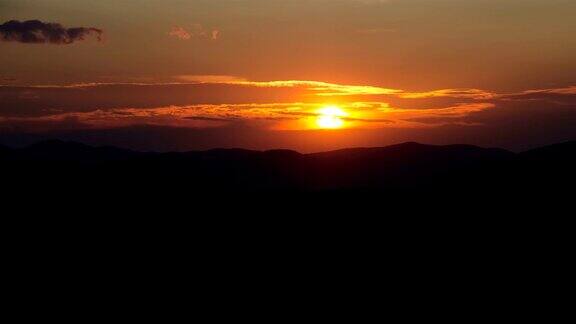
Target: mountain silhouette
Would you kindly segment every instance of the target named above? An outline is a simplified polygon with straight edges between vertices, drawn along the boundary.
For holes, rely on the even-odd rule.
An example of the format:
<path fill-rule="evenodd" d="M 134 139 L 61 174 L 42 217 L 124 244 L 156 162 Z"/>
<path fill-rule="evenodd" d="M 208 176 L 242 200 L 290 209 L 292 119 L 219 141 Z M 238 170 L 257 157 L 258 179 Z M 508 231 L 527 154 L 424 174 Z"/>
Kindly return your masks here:
<path fill-rule="evenodd" d="M 527 160 L 553 161 L 551 160 L 571 162 L 576 161 L 576 141 L 571 141 L 573 142 L 569 142 L 551 145 L 531 150 L 520 154 L 521 157 Z"/>
<path fill-rule="evenodd" d="M 256 151 L 237 149 L 219 149 L 177 153 L 154 153 L 138 152 L 111 147 L 93 147 L 79 143 L 59 141 L 45 141 L 24 148 L 14 149 L 0 146 L 0 164 L 7 173 L 5 184 L 16 187 L 26 184 L 36 184 L 35 188 L 55 186 L 65 188 L 62 192 L 78 190 L 92 190 L 97 187 L 105 187 L 107 191 L 139 192 L 152 193 L 180 192 L 178 188 L 184 188 L 189 193 L 217 193 L 221 194 L 272 193 L 387 193 L 395 195 L 457 194 L 482 192 L 524 191 L 529 187 L 538 192 L 537 183 L 530 184 L 526 179 L 533 179 L 549 184 L 547 176 L 562 174 L 565 180 L 574 176 L 571 165 L 575 158 L 576 142 L 553 145 L 517 154 L 502 149 L 484 148 L 468 145 L 452 145 L 442 146 L 408 143 L 376 148 L 357 148 L 310 154 L 303 154 L 288 150 Z"/>
<path fill-rule="evenodd" d="M 466 255 L 473 249 L 490 246 L 492 253 L 506 260 L 517 251 L 516 245 L 532 242 L 527 248 L 531 253 L 542 246 L 542 242 L 564 246 L 571 230 L 573 191 L 576 175 L 573 165 L 576 142 L 558 144 L 520 153 L 468 145 L 452 145 L 442 146 L 406 143 L 386 147 L 349 149 L 309 154 L 286 150 L 258 151 L 235 149 L 166 153 L 140 152 L 110 147 L 92 147 L 83 144 L 59 141 L 48 141 L 22 148 L 0 147 L 0 196 L 4 221 L 37 238 L 34 248 L 56 237 L 72 237 L 62 243 L 72 247 L 78 242 L 87 241 L 91 244 L 110 244 L 111 251 L 125 239 L 136 245 L 146 241 L 161 242 L 187 249 L 198 243 L 208 252 L 215 246 L 222 250 L 230 249 L 238 242 L 251 240 L 254 247 L 269 248 L 267 256 L 278 252 L 272 242 L 285 246 L 299 245 L 304 253 L 314 258 L 324 252 L 308 250 L 311 245 L 329 246 L 339 251 L 355 246 L 351 253 L 371 259 L 390 248 L 408 258 L 426 248 L 432 257 L 440 250 L 453 249 L 457 256 Z M 116 239 L 112 241 L 101 233 L 111 233 Z"/>

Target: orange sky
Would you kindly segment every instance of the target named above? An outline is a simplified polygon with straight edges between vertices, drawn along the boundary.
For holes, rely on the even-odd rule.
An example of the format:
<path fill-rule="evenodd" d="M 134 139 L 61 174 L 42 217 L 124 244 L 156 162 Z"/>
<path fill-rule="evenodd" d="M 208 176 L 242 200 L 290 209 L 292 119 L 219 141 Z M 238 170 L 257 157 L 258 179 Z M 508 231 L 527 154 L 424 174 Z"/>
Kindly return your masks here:
<path fill-rule="evenodd" d="M 4 0 L 0 2 L 0 23 L 36 19 L 69 27 L 85 27 L 87 34 L 60 42 L 30 43 L 4 26 L 0 50 L 0 135 L 8 141 L 53 136 L 144 148 L 149 138 L 165 138 L 164 143 L 149 144 L 154 149 L 188 149 L 238 146 L 261 149 L 283 147 L 305 150 L 317 150 L 353 146 L 375 146 L 415 140 L 431 143 L 469 143 L 518 149 L 576 137 L 573 125 L 576 120 L 576 40 L 576 1 L 566 0 L 305 0 L 279 1 L 272 0 L 108 1 L 41 0 L 33 1 Z M 114 132 L 119 132 L 134 140 L 114 143 Z M 341 112 L 326 114 L 327 106 L 334 106 Z M 102 40 L 97 39 L 94 30 L 102 31 Z"/>

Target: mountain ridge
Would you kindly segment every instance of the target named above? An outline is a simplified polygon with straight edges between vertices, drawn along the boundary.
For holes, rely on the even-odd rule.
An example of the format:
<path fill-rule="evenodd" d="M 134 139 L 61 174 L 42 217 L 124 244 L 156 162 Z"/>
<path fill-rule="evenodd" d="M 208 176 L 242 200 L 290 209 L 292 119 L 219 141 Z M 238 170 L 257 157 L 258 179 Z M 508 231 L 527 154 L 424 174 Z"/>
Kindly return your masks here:
<path fill-rule="evenodd" d="M 365 151 L 388 150 L 399 148 L 451 148 L 474 149 L 495 150 L 509 152 L 515 154 L 520 154 L 539 149 L 566 144 L 573 143 L 576 145 L 576 141 L 562 143 L 549 145 L 538 148 L 517 153 L 505 149 L 494 147 L 485 147 L 467 144 L 450 144 L 444 145 L 426 144 L 415 142 L 406 142 L 385 146 L 363 147 L 355 147 L 330 150 L 307 153 L 302 153 L 296 150 L 278 148 L 280 149 L 259 150 L 240 148 L 216 148 L 205 150 L 173 151 L 162 152 L 133 150 L 131 149 L 107 145 L 101 146 L 95 146 L 75 141 L 68 141 L 56 139 L 40 141 L 23 147 L 13 147 L 0 144 L 0 149 L 5 150 L 42 149 L 68 148 L 91 149 L 112 149 L 116 150 L 136 153 L 159 154 L 180 154 L 195 153 L 218 152 L 257 152 L 262 153 L 285 152 L 296 153 L 300 155 L 313 155 L 329 153 L 349 152 L 367 150 Z"/>
<path fill-rule="evenodd" d="M 154 192 L 162 188 L 173 190 L 184 184 L 188 191 L 203 194 L 209 192 L 261 193 L 284 192 L 331 192 L 336 191 L 424 195 L 430 192 L 451 194 L 500 192 L 532 190 L 536 192 L 576 178 L 572 166 L 576 158 L 576 141 L 558 144 L 520 153 L 516 153 L 496 148 L 486 148 L 470 145 L 430 145 L 410 142 L 384 147 L 354 148 L 306 154 L 290 150 L 276 150 L 260 151 L 241 149 L 217 149 L 202 151 L 159 153 L 130 151 L 113 147 L 93 147 L 75 142 L 49 141 L 18 149 L 0 150 L 0 165 L 7 174 L 5 183 L 18 186 L 28 183 L 41 183 L 50 185 L 61 185 L 67 188 L 88 188 L 113 183 L 118 187 L 113 190 L 138 191 L 146 189 Z"/>

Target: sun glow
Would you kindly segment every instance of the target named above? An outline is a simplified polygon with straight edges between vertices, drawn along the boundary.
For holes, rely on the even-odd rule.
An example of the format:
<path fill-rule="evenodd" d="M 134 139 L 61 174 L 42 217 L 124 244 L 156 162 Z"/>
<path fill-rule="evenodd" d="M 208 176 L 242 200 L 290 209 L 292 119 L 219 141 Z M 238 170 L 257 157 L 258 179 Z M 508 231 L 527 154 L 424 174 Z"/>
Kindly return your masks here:
<path fill-rule="evenodd" d="M 345 125 L 344 118 L 349 115 L 340 108 L 336 106 L 327 106 L 322 108 L 318 111 L 318 115 L 316 121 L 317 127 L 324 129 L 336 129 L 341 128 Z"/>

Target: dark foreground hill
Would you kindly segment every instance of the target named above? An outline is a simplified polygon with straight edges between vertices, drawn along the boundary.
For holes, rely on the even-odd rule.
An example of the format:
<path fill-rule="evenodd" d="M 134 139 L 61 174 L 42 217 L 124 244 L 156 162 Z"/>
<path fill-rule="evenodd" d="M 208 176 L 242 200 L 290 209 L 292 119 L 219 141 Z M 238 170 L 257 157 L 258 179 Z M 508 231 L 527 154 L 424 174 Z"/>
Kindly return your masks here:
<path fill-rule="evenodd" d="M 565 192 L 564 187 L 575 179 L 576 142 L 554 145 L 518 154 L 499 149 L 488 149 L 467 145 L 438 146 L 409 143 L 379 148 L 359 148 L 312 154 L 302 154 L 289 150 L 255 151 L 235 149 L 221 149 L 199 152 L 173 153 L 142 153 L 110 147 L 92 147 L 77 143 L 49 141 L 18 149 L 0 147 L 0 166 L 4 175 L 3 189 L 24 194 L 60 194 L 64 197 L 71 194 L 98 193 L 99 197 L 128 195 L 190 197 L 197 195 L 244 195 L 261 194 L 266 195 L 289 194 L 386 194 L 400 198 L 409 196 L 426 197 L 477 196 L 480 201 L 504 195 L 522 194 L 534 196 Z"/>
<path fill-rule="evenodd" d="M 108 147 L 96 148 L 76 143 L 53 141 L 18 149 L 0 148 L 2 222 L 16 221 L 18 225 L 4 227 L 16 237 L 15 242 L 33 242 L 33 249 L 61 238 L 62 248 L 75 250 L 74 255 L 83 255 L 85 246 L 76 244 L 87 241 L 90 246 L 110 245 L 110 254 L 124 257 L 133 253 L 132 244 L 146 251 L 177 254 L 179 259 L 195 251 L 203 251 L 218 259 L 228 251 L 235 251 L 244 258 L 246 251 L 265 251 L 262 261 L 297 246 L 302 247 L 297 254 L 316 260 L 331 250 L 337 260 L 343 251 L 355 257 L 380 261 L 394 252 L 404 260 L 422 260 L 415 270 L 437 262 L 460 262 L 468 255 L 473 269 L 484 256 L 496 257 L 499 264 L 523 255 L 531 259 L 536 252 L 545 255 L 562 254 L 563 247 L 571 246 L 574 191 L 576 142 L 551 146 L 519 154 L 499 149 L 488 149 L 465 145 L 436 146 L 408 143 L 379 148 L 359 148 L 312 154 L 281 150 L 263 152 L 244 150 L 217 150 L 181 153 L 144 153 Z M 130 245 L 129 249 L 117 250 L 118 246 Z M 449 250 L 446 259 L 438 256 Z"/>

